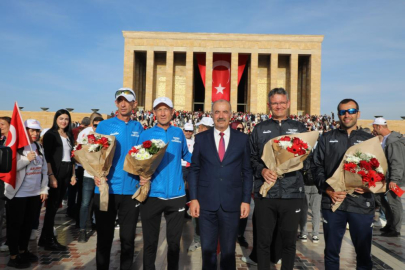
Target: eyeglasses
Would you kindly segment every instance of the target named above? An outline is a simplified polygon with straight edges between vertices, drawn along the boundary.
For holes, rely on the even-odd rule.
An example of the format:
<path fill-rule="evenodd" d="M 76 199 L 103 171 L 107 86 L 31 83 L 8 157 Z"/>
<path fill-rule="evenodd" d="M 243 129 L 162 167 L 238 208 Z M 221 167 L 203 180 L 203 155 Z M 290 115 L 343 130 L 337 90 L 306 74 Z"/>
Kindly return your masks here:
<path fill-rule="evenodd" d="M 270 103 L 271 106 L 279 106 L 277 105 L 286 106 L 287 104 L 287 102 L 280 102 L 276 103 Z"/>
<path fill-rule="evenodd" d="M 243 131 L 243 128 L 237 128 L 238 131 Z"/>
<path fill-rule="evenodd" d="M 185 132 L 189 132 L 193 133 L 193 131 L 189 130 L 185 130 Z"/>
<path fill-rule="evenodd" d="M 116 98 L 120 95 L 123 94 L 127 95 L 131 95 L 134 96 L 133 92 L 129 90 L 117 90 L 115 94 L 115 98 Z"/>
<path fill-rule="evenodd" d="M 93 124 L 93 127 L 97 127 L 99 125 L 97 124 Z"/>
<path fill-rule="evenodd" d="M 355 114 L 359 111 L 357 109 L 353 108 L 346 110 L 340 110 L 338 111 L 338 115 L 341 116 L 345 115 L 347 111 L 349 114 Z"/>

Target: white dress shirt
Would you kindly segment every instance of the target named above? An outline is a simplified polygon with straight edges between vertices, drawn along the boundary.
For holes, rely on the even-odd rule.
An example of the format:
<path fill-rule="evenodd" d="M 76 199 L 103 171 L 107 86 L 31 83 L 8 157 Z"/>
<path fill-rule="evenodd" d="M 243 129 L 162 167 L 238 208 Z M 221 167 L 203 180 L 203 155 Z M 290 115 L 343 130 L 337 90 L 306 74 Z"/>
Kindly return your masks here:
<path fill-rule="evenodd" d="M 225 153 L 226 151 L 229 143 L 230 137 L 230 128 L 228 125 L 228 127 L 224 132 L 223 130 L 224 135 L 223 136 L 225 144 Z M 219 143 L 221 138 L 220 133 L 215 127 L 214 129 L 214 136 L 217 152 L 219 149 Z"/>

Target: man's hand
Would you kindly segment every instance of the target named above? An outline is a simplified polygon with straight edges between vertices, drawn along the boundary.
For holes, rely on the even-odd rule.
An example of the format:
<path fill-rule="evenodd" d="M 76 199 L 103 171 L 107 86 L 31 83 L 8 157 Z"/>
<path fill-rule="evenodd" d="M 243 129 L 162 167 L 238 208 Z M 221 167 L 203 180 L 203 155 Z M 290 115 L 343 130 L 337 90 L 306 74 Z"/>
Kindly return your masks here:
<path fill-rule="evenodd" d="M 389 185 L 389 189 L 392 190 L 396 188 L 397 184 L 393 182 L 390 182 Z"/>
<path fill-rule="evenodd" d="M 55 176 L 53 175 L 52 174 L 49 178 L 50 186 L 52 188 L 57 188 L 58 186 L 57 180 Z"/>
<path fill-rule="evenodd" d="M 141 176 L 140 177 L 140 184 L 141 186 L 145 185 L 149 180 L 150 182 L 151 177 L 145 178 Z"/>
<path fill-rule="evenodd" d="M 76 184 L 77 180 L 76 181 L 76 176 L 75 175 L 71 177 L 71 182 L 69 183 L 73 186 Z"/>
<path fill-rule="evenodd" d="M 273 183 L 277 180 L 277 176 L 276 172 L 270 170 L 266 168 L 264 168 L 261 173 L 265 181 L 269 184 Z"/>
<path fill-rule="evenodd" d="M 98 188 L 101 184 L 101 179 L 97 177 L 94 177 L 95 184 Z M 105 177 L 105 181 L 108 181 L 107 177 L 106 179 Z"/>
<path fill-rule="evenodd" d="M 354 191 L 355 192 L 360 194 L 364 194 L 366 192 L 371 192 L 367 190 L 362 187 L 357 187 L 359 188 L 355 188 Z"/>
<path fill-rule="evenodd" d="M 199 217 L 200 213 L 200 206 L 198 200 L 191 200 L 190 205 L 190 212 L 192 217 L 197 218 Z"/>
<path fill-rule="evenodd" d="M 246 218 L 248 217 L 250 210 L 250 205 L 247 203 L 242 202 L 241 205 L 241 213 L 240 217 L 241 219 Z"/>
<path fill-rule="evenodd" d="M 43 202 L 47 199 L 48 195 L 46 194 L 40 194 L 41 203 L 42 202 Z"/>
<path fill-rule="evenodd" d="M 329 186 L 326 190 L 326 192 L 330 197 L 332 200 L 333 204 L 337 202 L 342 202 L 345 198 L 347 193 L 345 192 L 336 192 L 330 187 Z"/>

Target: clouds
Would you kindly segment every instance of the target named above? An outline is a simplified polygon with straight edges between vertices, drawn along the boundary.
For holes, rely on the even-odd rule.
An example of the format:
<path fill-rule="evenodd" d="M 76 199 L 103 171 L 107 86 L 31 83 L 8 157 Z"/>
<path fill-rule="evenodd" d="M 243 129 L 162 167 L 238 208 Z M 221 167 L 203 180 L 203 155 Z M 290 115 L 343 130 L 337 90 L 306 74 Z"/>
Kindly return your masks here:
<path fill-rule="evenodd" d="M 321 112 L 328 113 L 335 108 L 339 100 L 348 97 L 356 98 L 362 106 L 362 118 L 372 118 L 378 109 L 386 118 L 399 119 L 403 107 L 405 80 L 405 18 L 405 3 L 401 1 L 297 1 L 265 1 L 253 0 L 248 2 L 240 0 L 216 1 L 212 0 L 202 1 L 132 1 L 93 0 L 89 1 L 22 1 L 2 1 L 0 5 L 0 49 L 2 53 L 0 64 L 0 91 L 5 103 L 12 105 L 15 99 L 27 110 L 37 110 L 41 106 L 48 106 L 55 110 L 64 107 L 74 107 L 76 111 L 89 111 L 91 106 L 100 108 L 101 112 L 111 112 L 114 108 L 111 98 L 112 92 L 122 86 L 123 70 L 124 39 L 121 31 L 156 31 L 244 33 L 325 35 L 322 47 L 322 77 Z"/>

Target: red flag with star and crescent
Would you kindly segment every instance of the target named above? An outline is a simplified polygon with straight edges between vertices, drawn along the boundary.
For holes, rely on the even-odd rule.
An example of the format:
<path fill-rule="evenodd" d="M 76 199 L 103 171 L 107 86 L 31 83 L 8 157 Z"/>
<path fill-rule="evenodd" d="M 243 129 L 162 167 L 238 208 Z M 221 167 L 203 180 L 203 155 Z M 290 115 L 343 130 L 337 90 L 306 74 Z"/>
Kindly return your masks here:
<path fill-rule="evenodd" d="M 16 181 L 17 161 L 17 149 L 21 148 L 30 144 L 29 142 L 28 135 L 25 128 L 19 109 L 17 102 L 15 103 L 11 120 L 9 132 L 7 137 L 5 145 L 12 149 L 12 170 L 8 173 L 0 173 L 0 180 L 4 181 L 4 182 L 9 184 L 15 188 Z"/>
<path fill-rule="evenodd" d="M 222 99 L 230 101 L 230 90 L 231 68 L 231 54 L 214 54 L 213 57 L 212 85 L 212 102 L 215 102 L 217 100 Z"/>

